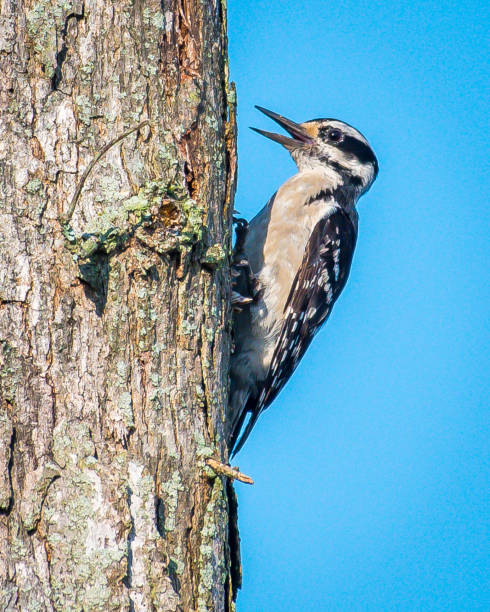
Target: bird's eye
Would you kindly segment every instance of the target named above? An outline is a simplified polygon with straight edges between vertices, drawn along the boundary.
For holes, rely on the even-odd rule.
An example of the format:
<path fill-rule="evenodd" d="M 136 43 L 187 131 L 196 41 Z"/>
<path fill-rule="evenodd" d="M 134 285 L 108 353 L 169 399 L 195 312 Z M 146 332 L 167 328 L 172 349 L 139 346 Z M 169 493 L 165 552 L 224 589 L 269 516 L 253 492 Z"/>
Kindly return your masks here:
<path fill-rule="evenodd" d="M 341 139 L 342 135 L 341 131 L 337 129 L 331 129 L 328 133 L 328 138 L 330 141 L 337 142 Z"/>

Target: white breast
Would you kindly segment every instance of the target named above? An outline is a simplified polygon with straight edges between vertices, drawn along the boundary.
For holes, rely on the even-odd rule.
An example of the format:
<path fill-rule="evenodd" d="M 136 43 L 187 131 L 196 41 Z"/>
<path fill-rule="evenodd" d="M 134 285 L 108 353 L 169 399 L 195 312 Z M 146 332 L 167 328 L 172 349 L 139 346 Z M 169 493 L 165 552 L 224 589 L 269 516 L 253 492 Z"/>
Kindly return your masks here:
<path fill-rule="evenodd" d="M 314 227 L 322 217 L 335 210 L 332 198 L 307 203 L 323 190 L 337 187 L 331 172 L 316 169 L 299 172 L 280 187 L 270 208 L 266 208 L 250 222 L 245 248 L 249 262 L 263 290 L 260 300 L 251 307 L 254 346 L 265 372 L 267 372 L 273 352 L 277 337 L 280 332 L 284 308 L 294 279 L 302 261 L 307 243 Z"/>

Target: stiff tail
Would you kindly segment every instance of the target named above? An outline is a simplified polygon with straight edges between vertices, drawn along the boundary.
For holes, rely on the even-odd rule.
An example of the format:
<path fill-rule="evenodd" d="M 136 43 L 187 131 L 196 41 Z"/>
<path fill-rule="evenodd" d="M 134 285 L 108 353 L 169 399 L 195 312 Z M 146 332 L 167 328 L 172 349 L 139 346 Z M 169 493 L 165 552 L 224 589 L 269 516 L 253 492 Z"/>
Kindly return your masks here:
<path fill-rule="evenodd" d="M 236 442 L 241 428 L 247 412 L 245 408 L 240 417 L 239 423 L 237 429 L 233 433 L 232 441 L 230 442 L 231 455 L 229 456 L 233 457 L 242 448 L 251 432 L 259 416 L 260 412 L 252 412 L 251 416 L 244 431 L 239 440 L 237 444 Z"/>

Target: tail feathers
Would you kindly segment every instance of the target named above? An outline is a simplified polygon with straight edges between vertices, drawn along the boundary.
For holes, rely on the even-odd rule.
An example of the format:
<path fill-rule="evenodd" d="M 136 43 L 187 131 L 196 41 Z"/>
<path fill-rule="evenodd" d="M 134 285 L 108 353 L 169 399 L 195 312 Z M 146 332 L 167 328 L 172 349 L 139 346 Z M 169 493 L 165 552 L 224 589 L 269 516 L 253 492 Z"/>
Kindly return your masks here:
<path fill-rule="evenodd" d="M 231 422 L 230 431 L 231 433 L 229 443 L 230 457 L 233 457 L 243 446 L 260 414 L 257 410 L 257 399 L 254 395 L 250 396 L 250 388 L 237 388 L 233 389 L 233 382 L 230 397 L 230 410 Z M 240 433 L 248 412 L 251 416 L 242 435 Z"/>
<path fill-rule="evenodd" d="M 248 411 L 244 409 L 240 418 L 239 426 L 235 432 L 234 430 L 232 441 L 230 445 L 231 453 L 231 457 L 235 456 L 241 449 L 245 443 L 253 428 L 259 416 L 260 412 L 258 411 L 252 412 L 251 416 L 244 431 L 239 440 L 237 444 L 236 441 L 246 415 Z"/>
<path fill-rule="evenodd" d="M 233 427 L 232 433 L 229 444 L 230 453 L 230 458 L 233 457 L 236 452 L 234 449 L 246 416 L 247 412 L 244 408 L 241 412 L 239 417 Z"/>

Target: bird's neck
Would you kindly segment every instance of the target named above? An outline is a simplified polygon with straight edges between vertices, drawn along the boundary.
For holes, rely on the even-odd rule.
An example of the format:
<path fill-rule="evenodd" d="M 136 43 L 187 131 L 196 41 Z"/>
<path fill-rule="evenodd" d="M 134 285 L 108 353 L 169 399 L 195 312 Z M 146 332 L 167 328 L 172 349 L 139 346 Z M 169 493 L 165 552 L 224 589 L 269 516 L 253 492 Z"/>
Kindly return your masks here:
<path fill-rule="evenodd" d="M 361 184 L 352 181 L 350 177 L 338 169 L 328 165 L 322 164 L 317 164 L 298 168 L 299 172 L 296 176 L 296 180 L 304 183 L 305 187 L 308 186 L 309 196 L 309 200 L 314 201 L 318 195 L 323 199 L 329 199 L 338 204 L 349 213 L 354 210 L 358 199 L 362 192 Z"/>

